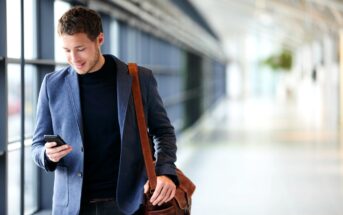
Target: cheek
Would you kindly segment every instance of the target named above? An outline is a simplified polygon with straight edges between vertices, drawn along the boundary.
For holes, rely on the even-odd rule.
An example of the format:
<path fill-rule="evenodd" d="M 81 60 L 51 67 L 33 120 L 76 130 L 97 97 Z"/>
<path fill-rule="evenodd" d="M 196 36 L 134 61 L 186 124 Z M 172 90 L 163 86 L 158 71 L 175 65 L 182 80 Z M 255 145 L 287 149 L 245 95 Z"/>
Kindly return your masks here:
<path fill-rule="evenodd" d="M 70 53 L 65 53 L 65 56 L 68 62 L 72 61 L 71 60 L 71 56 Z"/>
<path fill-rule="evenodd" d="M 81 61 L 85 59 L 86 59 L 85 54 L 84 52 L 75 52 L 73 56 L 70 56 L 70 60 L 77 61 Z"/>

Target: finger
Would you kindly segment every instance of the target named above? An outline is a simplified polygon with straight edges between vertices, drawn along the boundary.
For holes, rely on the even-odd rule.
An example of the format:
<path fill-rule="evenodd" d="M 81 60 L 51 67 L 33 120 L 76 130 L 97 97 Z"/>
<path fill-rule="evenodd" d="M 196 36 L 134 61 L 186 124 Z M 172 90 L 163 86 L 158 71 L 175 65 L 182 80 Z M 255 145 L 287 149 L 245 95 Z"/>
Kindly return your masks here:
<path fill-rule="evenodd" d="M 71 149 L 64 150 L 60 152 L 53 154 L 53 158 L 55 161 L 56 162 L 57 162 L 67 155 L 72 149 L 70 148 Z"/>
<path fill-rule="evenodd" d="M 62 146 L 50 148 L 47 148 L 46 151 L 48 155 L 52 155 L 56 153 L 61 152 L 61 151 L 69 149 L 71 146 L 67 145 L 64 145 Z"/>
<path fill-rule="evenodd" d="M 58 152 L 66 150 L 70 150 L 68 149 L 73 148 L 69 145 L 61 145 L 63 146 L 54 147 L 53 150 L 56 150 L 54 151 Z"/>
<path fill-rule="evenodd" d="M 57 162 L 62 158 L 72 151 L 72 147 L 71 146 L 66 149 L 62 149 L 64 150 L 60 151 L 50 154 L 50 157 L 48 154 L 49 159 L 53 160 L 51 161 Z"/>
<path fill-rule="evenodd" d="M 52 148 L 56 146 L 58 144 L 55 142 L 48 142 L 45 144 L 45 148 Z"/>
<path fill-rule="evenodd" d="M 152 202 L 153 205 L 160 205 L 165 202 L 163 201 L 165 197 L 168 187 L 165 185 L 164 185 L 161 191 L 155 200 L 155 201 Z"/>
<path fill-rule="evenodd" d="M 157 204 L 160 206 L 161 205 L 167 202 L 167 200 L 171 191 L 171 190 L 168 189 L 165 194 Z"/>
<path fill-rule="evenodd" d="M 163 199 L 160 201 L 159 205 L 160 205 L 167 202 L 171 200 L 174 196 L 172 196 L 173 191 L 175 187 L 172 185 L 167 185 L 169 186 L 165 186 L 166 190 L 165 188 L 166 192 Z"/>
<path fill-rule="evenodd" d="M 169 188 L 166 193 L 164 198 L 162 200 L 163 203 L 165 203 L 169 201 L 170 199 L 171 194 L 172 192 L 172 188 Z"/>
<path fill-rule="evenodd" d="M 147 193 L 149 189 L 149 180 L 145 183 L 144 188 L 144 193 Z"/>
<path fill-rule="evenodd" d="M 69 148 L 64 149 L 61 151 L 57 153 L 54 154 L 58 154 L 56 155 L 60 156 L 60 158 L 64 157 L 65 156 L 71 152 L 72 151 L 72 147 L 67 147 Z"/>
<path fill-rule="evenodd" d="M 163 185 L 161 183 L 157 183 L 156 188 L 154 191 L 154 192 L 150 200 L 151 203 L 155 202 L 157 198 L 160 194 L 161 190 L 162 192 Z"/>
<path fill-rule="evenodd" d="M 167 202 L 171 200 L 175 197 L 176 192 L 176 188 L 175 186 L 172 190 L 170 195 L 168 199 L 167 198 Z"/>

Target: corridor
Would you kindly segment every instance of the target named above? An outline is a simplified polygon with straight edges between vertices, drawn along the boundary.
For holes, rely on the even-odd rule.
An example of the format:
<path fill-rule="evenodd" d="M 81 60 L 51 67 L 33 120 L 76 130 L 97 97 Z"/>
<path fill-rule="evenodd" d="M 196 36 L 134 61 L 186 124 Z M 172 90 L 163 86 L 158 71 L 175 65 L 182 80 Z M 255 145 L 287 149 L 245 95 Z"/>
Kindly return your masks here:
<path fill-rule="evenodd" d="M 339 143 L 339 136 L 337 130 L 324 119 L 317 109 L 310 105 L 300 108 L 295 103 L 277 102 L 261 99 L 242 102 L 223 100 L 194 127 L 178 138 L 178 164 L 197 186 L 193 199 L 193 206 L 192 211 L 194 215 L 276 215 L 338 215 L 343 214 L 343 152 Z"/>

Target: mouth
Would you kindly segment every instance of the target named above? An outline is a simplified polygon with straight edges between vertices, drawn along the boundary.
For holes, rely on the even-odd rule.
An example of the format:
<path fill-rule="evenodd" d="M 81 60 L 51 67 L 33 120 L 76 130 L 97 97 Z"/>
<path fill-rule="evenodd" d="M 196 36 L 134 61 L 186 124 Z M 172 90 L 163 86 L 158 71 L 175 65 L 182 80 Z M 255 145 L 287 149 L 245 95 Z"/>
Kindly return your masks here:
<path fill-rule="evenodd" d="M 74 64 L 75 68 L 78 69 L 82 69 L 82 67 L 86 64 L 84 63 L 80 64 Z"/>

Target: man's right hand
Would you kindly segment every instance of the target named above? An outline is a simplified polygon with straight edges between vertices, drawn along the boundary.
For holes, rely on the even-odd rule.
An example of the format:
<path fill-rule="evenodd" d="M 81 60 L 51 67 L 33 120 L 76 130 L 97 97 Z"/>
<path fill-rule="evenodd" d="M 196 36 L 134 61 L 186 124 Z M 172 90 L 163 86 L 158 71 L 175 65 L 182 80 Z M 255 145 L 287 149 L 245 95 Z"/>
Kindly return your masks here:
<path fill-rule="evenodd" d="M 48 158 L 53 162 L 58 162 L 65 156 L 72 151 L 72 147 L 71 146 L 66 144 L 58 147 L 54 147 L 58 144 L 55 142 L 47 142 L 45 145 L 45 152 Z"/>

